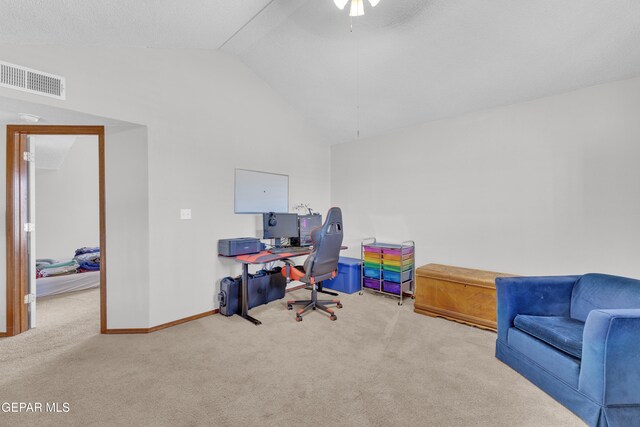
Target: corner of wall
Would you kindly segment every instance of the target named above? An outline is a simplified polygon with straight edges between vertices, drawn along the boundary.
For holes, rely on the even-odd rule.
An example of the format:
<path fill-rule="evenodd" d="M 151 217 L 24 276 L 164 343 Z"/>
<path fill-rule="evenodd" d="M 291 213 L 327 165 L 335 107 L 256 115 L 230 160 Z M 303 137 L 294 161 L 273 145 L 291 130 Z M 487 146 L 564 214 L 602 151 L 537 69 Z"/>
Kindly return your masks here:
<path fill-rule="evenodd" d="M 150 299 L 149 286 L 149 215 L 148 150 L 147 127 L 139 126 L 134 128 L 124 129 L 106 127 L 105 140 L 105 164 L 107 252 L 107 329 L 115 329 L 148 328 Z"/>

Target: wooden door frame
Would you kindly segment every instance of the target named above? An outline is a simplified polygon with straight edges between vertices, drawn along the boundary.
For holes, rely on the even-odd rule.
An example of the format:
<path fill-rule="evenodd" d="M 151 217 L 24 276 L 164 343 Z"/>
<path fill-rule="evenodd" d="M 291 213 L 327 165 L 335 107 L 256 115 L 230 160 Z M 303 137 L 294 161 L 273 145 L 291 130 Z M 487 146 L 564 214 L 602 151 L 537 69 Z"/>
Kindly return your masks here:
<path fill-rule="evenodd" d="M 27 308 L 23 301 L 27 291 L 28 281 L 27 235 L 23 227 L 26 217 L 27 183 L 27 168 L 22 153 L 25 149 L 26 138 L 30 135 L 98 135 L 99 189 L 99 212 L 100 256 L 101 261 L 100 276 L 100 333 L 107 333 L 106 246 L 105 187 L 105 137 L 104 126 L 61 126 L 39 125 L 7 125 L 6 144 L 7 148 L 6 167 L 6 270 L 6 290 L 7 294 L 6 333 L 0 333 L 0 336 L 13 336 L 28 330 Z"/>

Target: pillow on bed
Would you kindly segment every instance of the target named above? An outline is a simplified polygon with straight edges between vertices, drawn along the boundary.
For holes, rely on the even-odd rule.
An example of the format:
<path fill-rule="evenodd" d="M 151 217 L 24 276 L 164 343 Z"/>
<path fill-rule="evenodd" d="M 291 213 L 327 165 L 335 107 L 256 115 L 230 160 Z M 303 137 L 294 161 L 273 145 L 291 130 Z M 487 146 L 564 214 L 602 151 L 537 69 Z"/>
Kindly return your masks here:
<path fill-rule="evenodd" d="M 80 265 L 76 260 L 70 260 L 70 261 L 51 264 L 46 265 L 39 269 L 43 277 L 48 277 L 58 275 L 69 274 L 76 273 Z"/>
<path fill-rule="evenodd" d="M 81 263 L 84 262 L 92 262 L 99 263 L 100 261 L 100 252 L 91 252 L 93 253 L 88 253 L 77 255 L 73 258 L 76 260 Z"/>
<path fill-rule="evenodd" d="M 75 250 L 75 256 L 88 253 L 99 252 L 101 248 L 97 247 L 83 247 Z"/>
<path fill-rule="evenodd" d="M 53 259 L 36 259 L 36 268 L 38 269 L 44 266 L 52 264 L 54 264 L 57 262 Z"/>

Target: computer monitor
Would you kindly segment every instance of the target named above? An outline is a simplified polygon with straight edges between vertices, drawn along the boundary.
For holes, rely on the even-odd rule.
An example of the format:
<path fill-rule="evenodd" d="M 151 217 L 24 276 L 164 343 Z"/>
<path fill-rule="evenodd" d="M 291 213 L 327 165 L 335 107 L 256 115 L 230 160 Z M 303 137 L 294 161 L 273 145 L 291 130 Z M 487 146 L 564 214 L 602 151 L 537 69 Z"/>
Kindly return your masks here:
<path fill-rule="evenodd" d="M 274 239 L 298 237 L 298 215 L 294 213 L 277 213 L 272 212 L 268 213 L 263 213 L 263 239 Z"/>
<path fill-rule="evenodd" d="M 311 231 L 314 229 L 322 226 L 322 215 L 315 214 L 317 215 L 298 215 L 299 231 L 299 246 L 309 246 L 312 244 L 311 237 Z"/>

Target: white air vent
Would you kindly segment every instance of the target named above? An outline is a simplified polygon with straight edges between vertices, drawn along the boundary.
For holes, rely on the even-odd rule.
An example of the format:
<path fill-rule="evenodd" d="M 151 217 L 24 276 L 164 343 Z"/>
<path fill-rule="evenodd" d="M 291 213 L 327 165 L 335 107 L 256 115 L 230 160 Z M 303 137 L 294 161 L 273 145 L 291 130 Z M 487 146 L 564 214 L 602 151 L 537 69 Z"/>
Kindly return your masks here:
<path fill-rule="evenodd" d="M 51 74 L 31 69 L 6 62 L 0 61 L 0 86 L 51 97 L 64 100 L 66 99 L 65 88 L 65 78 Z"/>

